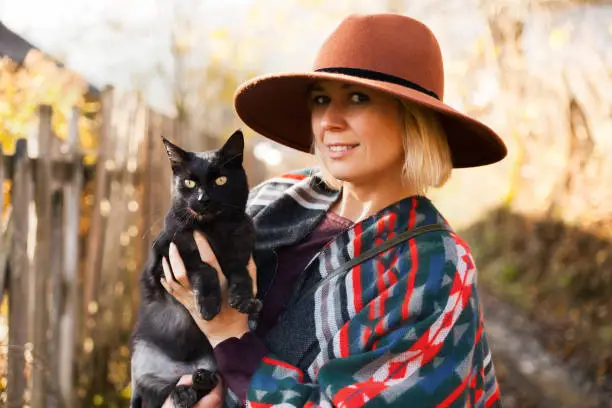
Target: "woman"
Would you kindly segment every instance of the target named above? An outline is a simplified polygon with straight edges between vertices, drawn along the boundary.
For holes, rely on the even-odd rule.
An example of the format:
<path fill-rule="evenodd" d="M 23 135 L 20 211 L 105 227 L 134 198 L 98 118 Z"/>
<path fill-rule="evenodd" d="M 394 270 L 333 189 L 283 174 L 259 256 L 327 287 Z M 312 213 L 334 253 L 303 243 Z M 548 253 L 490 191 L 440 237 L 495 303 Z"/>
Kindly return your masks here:
<path fill-rule="evenodd" d="M 226 306 L 212 322 L 203 321 L 194 311 L 193 317 L 211 342 L 232 405 L 247 400 L 251 407 L 286 406 L 395 406 L 498 406 L 499 391 L 483 326 L 475 281 L 475 268 L 469 247 L 450 227 L 425 195 L 429 187 L 441 187 L 449 178 L 452 168 L 478 166 L 497 162 L 507 155 L 505 145 L 491 129 L 443 104 L 443 73 L 441 52 L 433 34 L 423 24 L 398 14 L 350 15 L 333 32 L 320 49 L 312 72 L 266 75 L 244 83 L 235 94 L 235 107 L 242 120 L 260 134 L 291 147 L 315 153 L 322 171 L 297 172 L 267 181 L 252 191 L 248 210 L 259 234 L 252 268 L 264 306 L 258 324 L 249 326 L 247 317 Z M 193 297 L 179 253 L 173 251 L 165 265 L 165 287 L 191 311 Z M 203 260 L 219 267 L 204 237 L 195 234 Z M 201 406 L 216 406 L 214 401 L 203 401 Z"/>

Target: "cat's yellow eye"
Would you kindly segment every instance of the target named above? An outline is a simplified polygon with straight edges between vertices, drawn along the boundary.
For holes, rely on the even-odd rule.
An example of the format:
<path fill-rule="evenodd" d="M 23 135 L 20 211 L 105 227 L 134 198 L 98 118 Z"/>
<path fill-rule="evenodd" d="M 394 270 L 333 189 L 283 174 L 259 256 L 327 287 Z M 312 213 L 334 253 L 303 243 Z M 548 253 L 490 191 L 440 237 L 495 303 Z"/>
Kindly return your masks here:
<path fill-rule="evenodd" d="M 220 186 L 225 185 L 227 181 L 227 177 L 225 176 L 221 176 L 217 178 L 216 177 L 215 183 Z"/>
<path fill-rule="evenodd" d="M 190 179 L 185 179 L 184 182 L 184 184 L 186 187 L 191 189 L 195 187 L 196 184 L 195 181 L 194 181 Z"/>

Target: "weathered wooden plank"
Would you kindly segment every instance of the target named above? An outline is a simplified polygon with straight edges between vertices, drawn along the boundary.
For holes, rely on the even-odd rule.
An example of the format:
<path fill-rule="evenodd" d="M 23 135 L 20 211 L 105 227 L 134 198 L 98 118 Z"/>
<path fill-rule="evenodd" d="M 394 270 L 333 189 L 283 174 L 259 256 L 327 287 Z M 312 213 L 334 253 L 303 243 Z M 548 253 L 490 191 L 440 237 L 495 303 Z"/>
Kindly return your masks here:
<path fill-rule="evenodd" d="M 106 383 L 106 367 L 99 368 L 99 350 L 96 329 L 101 320 L 99 312 L 100 308 L 97 302 L 100 286 L 107 221 L 110 213 L 110 204 L 108 198 L 109 182 L 107 160 L 110 156 L 112 143 L 111 134 L 112 90 L 108 90 L 103 93 L 102 98 L 101 124 L 96 167 L 94 200 L 95 206 L 91 214 L 89 231 L 87 236 L 86 259 L 84 267 L 82 308 L 83 312 L 80 337 L 86 349 L 83 359 L 78 362 L 79 374 L 81 378 L 81 386 L 88 390 L 83 402 L 84 406 L 89 407 L 94 394 L 94 390 Z M 107 355 L 103 360 L 107 364 Z"/>
<path fill-rule="evenodd" d="M 96 166 L 95 181 L 95 193 L 94 198 L 96 207 L 92 214 L 87 246 L 87 260 L 85 265 L 83 307 L 84 311 L 97 310 L 97 308 L 91 304 L 94 300 L 96 291 L 99 285 L 100 276 L 102 264 L 102 258 L 106 221 L 109 209 L 108 196 L 108 172 L 106 161 L 108 157 L 111 129 L 112 95 L 112 90 L 108 90 L 102 96 L 102 113 L 99 144 L 99 149 Z"/>
<path fill-rule="evenodd" d="M 93 372 L 100 373 L 108 373 L 110 368 L 109 361 L 113 357 L 111 351 L 117 349 L 125 344 L 122 327 L 122 320 L 118 321 L 116 317 L 122 314 L 122 302 L 116 289 L 122 285 L 127 277 L 120 263 L 123 254 L 126 249 L 125 242 L 121 244 L 121 239 L 127 228 L 129 220 L 132 215 L 128 208 L 132 192 L 127 187 L 126 181 L 129 176 L 126 165 L 131 155 L 130 142 L 138 137 L 134 130 L 135 109 L 137 105 L 133 100 L 124 96 L 114 98 L 114 103 L 121 103 L 122 109 L 118 111 L 113 110 L 112 115 L 113 128 L 107 135 L 109 143 L 108 147 L 107 166 L 115 169 L 113 175 L 108 177 L 108 204 L 112 214 L 112 220 L 105 216 L 104 242 L 102 246 L 102 260 L 101 271 L 95 296 L 97 300 L 98 312 L 93 330 L 94 349 L 92 353 L 93 361 Z M 108 387 L 108 380 L 99 375 L 92 380 L 91 389 L 102 389 Z"/>
<path fill-rule="evenodd" d="M 5 221 L 0 230 L 1 237 L 0 242 L 0 304 L 2 303 L 3 297 L 8 290 L 10 278 L 9 258 L 11 253 L 13 240 L 13 231 L 12 208 L 10 206 L 5 217 Z"/>
<path fill-rule="evenodd" d="M 0 305 L 2 302 L 3 298 L 8 282 L 6 262 L 8 255 L 10 241 L 10 237 L 7 237 L 3 227 L 0 231 Z M 2 220 L 4 205 L 4 193 L 3 189 L 4 183 L 4 157 L 2 147 L 0 144 L 0 224 L 2 224 Z"/>
<path fill-rule="evenodd" d="M 26 140 L 17 140 L 14 164 L 15 164 L 12 190 L 13 224 L 13 245 L 10 257 L 11 270 L 9 288 L 9 341 L 7 391 L 7 406 L 24 406 L 24 394 L 27 384 L 25 373 L 25 346 L 28 341 L 28 329 L 29 283 L 30 265 L 27 252 L 28 248 L 29 210 L 32 194 L 32 181 Z"/>
<path fill-rule="evenodd" d="M 0 145 L 0 215 L 2 214 L 4 207 L 4 190 L 5 172 L 4 163 L 4 154 L 3 149 L 1 143 Z"/>
<path fill-rule="evenodd" d="M 50 234 L 52 255 L 50 261 L 48 273 L 49 279 L 50 298 L 48 315 L 49 319 L 47 337 L 48 363 L 46 368 L 48 372 L 46 386 L 46 395 L 45 408 L 59 408 L 64 405 L 61 403 L 61 399 L 59 381 L 59 369 L 61 362 L 60 324 L 64 300 L 63 263 L 63 240 L 64 236 L 63 223 L 63 197 L 61 189 L 57 188 L 52 191 L 50 222 Z"/>
<path fill-rule="evenodd" d="M 152 199 L 153 183 L 152 172 L 154 165 L 153 159 L 154 157 L 154 139 L 159 138 L 157 131 L 160 121 L 152 111 L 148 109 L 147 116 L 145 138 L 140 160 L 144 175 L 142 182 L 142 193 L 141 222 L 139 226 L 140 230 L 144 232 L 144 228 L 150 228 L 153 218 L 152 209 Z M 141 232 L 143 245 L 142 260 L 148 257 L 153 238 L 149 234 Z M 137 302 L 137 296 L 134 296 L 134 301 Z M 138 281 L 134 279 L 134 284 Z"/>
<path fill-rule="evenodd" d="M 81 196 L 83 183 L 83 164 L 80 146 L 78 127 L 79 111 L 75 108 L 72 113 L 69 131 L 67 159 L 72 161 L 75 170 L 72 174 L 72 178 L 63 188 L 63 227 L 64 231 L 63 244 L 63 271 L 62 275 L 63 303 L 61 310 L 59 345 L 58 353 L 59 357 L 58 377 L 62 406 L 66 408 L 73 408 L 76 403 L 73 380 L 76 345 L 79 331 L 77 325 L 80 320 L 81 311 L 79 295 L 80 291 L 80 283 L 78 274 L 79 252 L 79 228 Z"/>
<path fill-rule="evenodd" d="M 48 365 L 49 360 L 47 334 L 49 326 L 48 291 L 50 276 L 49 268 L 52 262 L 52 256 L 53 244 L 51 231 L 52 207 L 51 150 L 52 136 L 51 124 L 52 114 L 51 106 L 41 105 L 39 109 L 38 145 L 39 155 L 35 173 L 34 197 L 37 217 L 36 240 L 34 244 L 33 277 L 33 308 L 30 312 L 33 323 L 32 334 L 33 355 L 37 361 L 32 366 L 31 408 L 45 408 L 45 398 L 48 392 L 45 371 L 51 369 Z"/>

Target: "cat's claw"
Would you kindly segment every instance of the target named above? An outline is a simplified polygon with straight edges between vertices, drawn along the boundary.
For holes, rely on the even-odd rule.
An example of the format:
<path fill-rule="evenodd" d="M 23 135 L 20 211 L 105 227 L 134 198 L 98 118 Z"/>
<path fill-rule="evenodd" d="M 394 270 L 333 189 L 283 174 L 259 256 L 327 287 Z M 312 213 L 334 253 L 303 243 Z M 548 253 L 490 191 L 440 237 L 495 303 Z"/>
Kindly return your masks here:
<path fill-rule="evenodd" d="M 259 299 L 253 298 L 249 298 L 245 299 L 238 296 L 237 295 L 234 299 L 230 298 L 230 306 L 242 313 L 249 314 L 253 315 L 258 314 L 262 307 L 262 303 Z"/>
<path fill-rule="evenodd" d="M 262 304 L 260 300 L 254 297 L 251 291 L 251 284 L 243 281 L 239 281 L 229 285 L 229 298 L 228 300 L 231 307 L 242 313 L 253 315 L 256 315 L 262 309 Z"/>
<path fill-rule="evenodd" d="M 182 385 L 178 385 L 172 392 L 172 399 L 173 403 L 176 408 L 192 408 L 198 401 L 198 396 L 196 391 L 190 386 Z"/>
<path fill-rule="evenodd" d="M 256 298 L 251 298 L 248 302 L 246 313 L 250 314 L 255 315 L 259 314 L 263 306 L 262 301 Z"/>

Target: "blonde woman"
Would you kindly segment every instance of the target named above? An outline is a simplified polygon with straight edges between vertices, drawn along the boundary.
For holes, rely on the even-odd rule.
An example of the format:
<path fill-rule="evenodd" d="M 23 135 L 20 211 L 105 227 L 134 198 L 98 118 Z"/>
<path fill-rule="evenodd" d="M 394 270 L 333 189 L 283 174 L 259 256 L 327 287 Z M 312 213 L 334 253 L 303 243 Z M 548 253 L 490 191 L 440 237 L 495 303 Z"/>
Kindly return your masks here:
<path fill-rule="evenodd" d="M 235 94 L 235 109 L 245 123 L 260 134 L 285 145 L 316 154 L 321 170 L 297 172 L 269 180 L 252 191 L 248 209 L 259 234 L 251 272 L 257 276 L 258 294 L 265 304 L 258 322 L 249 323 L 247 317 L 226 306 L 216 318 L 207 322 L 195 313 L 194 318 L 213 345 L 219 371 L 227 388 L 226 404 L 259 407 L 279 406 L 400 407 L 499 406 L 499 393 L 475 283 L 476 268 L 468 245 L 454 232 L 426 195 L 429 187 L 442 187 L 454 168 L 488 165 L 506 157 L 505 143 L 487 126 L 443 104 L 443 71 L 441 51 L 432 32 L 420 22 L 397 14 L 351 15 L 339 25 L 319 50 L 312 72 L 265 75 L 244 83 Z M 165 264 L 166 288 L 191 311 L 194 298 L 179 254 L 174 250 Z M 203 261 L 218 265 L 206 239 L 195 234 Z M 220 406 L 220 388 L 215 399 L 203 400 L 199 406 Z"/>

